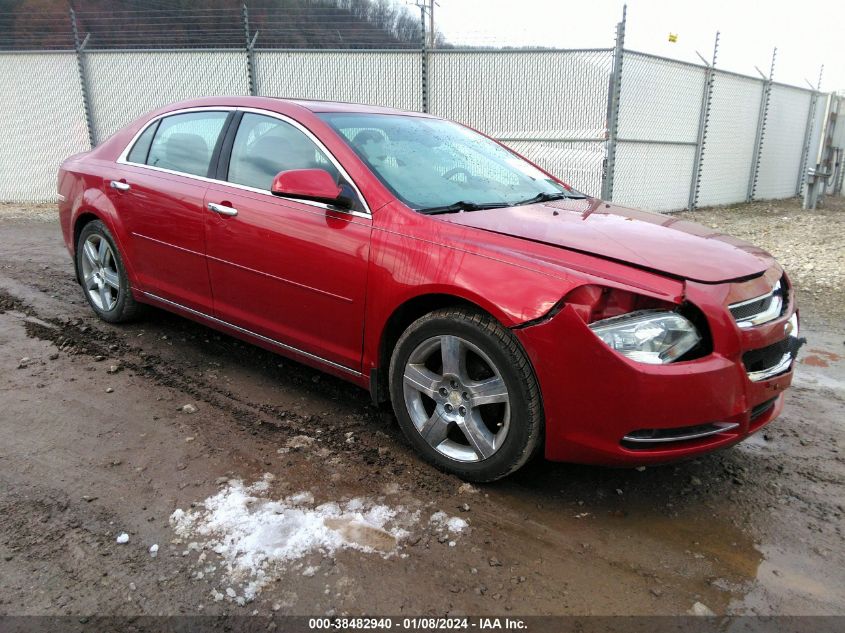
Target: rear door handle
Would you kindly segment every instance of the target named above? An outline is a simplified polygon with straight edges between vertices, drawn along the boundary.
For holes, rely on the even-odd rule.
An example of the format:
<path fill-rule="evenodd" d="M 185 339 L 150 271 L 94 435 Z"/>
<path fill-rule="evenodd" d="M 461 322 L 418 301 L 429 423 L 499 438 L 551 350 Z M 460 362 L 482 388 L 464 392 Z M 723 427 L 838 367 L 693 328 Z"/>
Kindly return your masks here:
<path fill-rule="evenodd" d="M 112 180 L 110 183 L 110 187 L 116 190 L 121 191 L 127 191 L 131 189 L 131 187 L 128 183 L 121 181 Z"/>
<path fill-rule="evenodd" d="M 237 209 L 227 206 L 219 204 L 212 203 L 208 203 L 207 207 L 211 211 L 217 213 L 221 215 L 230 216 L 236 216 L 238 213 Z"/>

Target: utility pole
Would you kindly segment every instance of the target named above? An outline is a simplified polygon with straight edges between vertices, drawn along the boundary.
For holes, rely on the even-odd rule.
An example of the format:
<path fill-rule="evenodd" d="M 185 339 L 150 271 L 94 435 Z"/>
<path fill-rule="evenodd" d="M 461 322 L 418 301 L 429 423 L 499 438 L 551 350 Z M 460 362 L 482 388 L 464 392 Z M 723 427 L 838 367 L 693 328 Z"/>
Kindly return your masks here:
<path fill-rule="evenodd" d="M 429 0 L 429 48 L 434 50 L 435 46 L 435 29 L 434 16 L 435 0 Z"/>

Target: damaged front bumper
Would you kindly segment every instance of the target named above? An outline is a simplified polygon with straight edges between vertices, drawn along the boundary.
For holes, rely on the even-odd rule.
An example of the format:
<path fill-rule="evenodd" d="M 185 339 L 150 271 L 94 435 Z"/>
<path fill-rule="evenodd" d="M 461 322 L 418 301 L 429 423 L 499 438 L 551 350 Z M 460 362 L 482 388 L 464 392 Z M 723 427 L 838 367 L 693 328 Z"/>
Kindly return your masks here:
<path fill-rule="evenodd" d="M 674 461 L 735 444 L 766 425 L 779 414 L 783 406 L 783 391 L 791 384 L 793 361 L 802 341 L 796 337 L 797 319 L 791 291 L 783 316 L 752 328 L 740 328 L 725 304 L 726 286 L 686 283 L 686 298 L 705 313 L 713 345 L 712 352 L 698 359 L 661 365 L 636 363 L 615 352 L 597 338 L 572 306 L 565 306 L 547 320 L 513 330 L 529 354 L 540 384 L 546 417 L 545 456 L 551 460 L 626 466 Z M 756 363 L 766 363 L 773 357 L 775 362 L 758 371 Z"/>

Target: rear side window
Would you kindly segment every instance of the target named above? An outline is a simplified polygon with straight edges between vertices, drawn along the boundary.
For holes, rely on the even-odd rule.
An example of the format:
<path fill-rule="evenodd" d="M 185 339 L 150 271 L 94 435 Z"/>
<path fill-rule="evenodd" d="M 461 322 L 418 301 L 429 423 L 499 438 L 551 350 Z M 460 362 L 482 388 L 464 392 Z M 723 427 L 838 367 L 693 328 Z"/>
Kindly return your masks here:
<path fill-rule="evenodd" d="M 312 141 L 299 129 L 288 123 L 275 118 L 246 112 L 243 116 L 233 143 L 227 179 L 231 182 L 264 190 L 270 190 L 273 179 L 279 172 L 298 169 L 309 169 L 318 168 L 326 170 L 334 177 L 336 182 L 340 182 L 340 174 L 333 164 L 316 144 Z"/>
<path fill-rule="evenodd" d="M 148 165 L 199 176 L 207 176 L 213 151 L 228 116 L 228 112 L 207 112 L 203 111 L 174 115 L 161 119 L 150 146 L 146 162 Z"/>
<path fill-rule="evenodd" d="M 148 126 L 136 141 L 134 146 L 127 156 L 127 161 L 132 163 L 145 164 L 154 135 L 160 121 L 156 122 Z"/>

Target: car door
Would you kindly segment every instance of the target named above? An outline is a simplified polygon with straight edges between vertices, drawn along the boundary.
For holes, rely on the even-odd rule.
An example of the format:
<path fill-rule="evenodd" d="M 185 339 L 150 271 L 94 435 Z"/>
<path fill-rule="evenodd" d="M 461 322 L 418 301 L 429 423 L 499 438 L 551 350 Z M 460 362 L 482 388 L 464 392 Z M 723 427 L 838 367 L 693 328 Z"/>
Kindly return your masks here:
<path fill-rule="evenodd" d="M 206 193 L 205 224 L 209 273 L 217 318 L 356 371 L 361 363 L 364 309 L 371 228 L 371 220 L 357 191 L 325 148 L 298 123 L 273 116 L 244 111 L 228 133 L 218 177 L 232 184 L 211 184 Z M 324 168 L 356 195 L 357 210 L 343 210 L 321 203 L 280 198 L 270 193 L 271 182 L 278 172 L 304 168 Z"/>
<path fill-rule="evenodd" d="M 120 166 L 121 178 L 110 186 L 109 191 L 117 206 L 129 237 L 128 251 L 141 289 L 166 300 L 209 314 L 214 312 L 207 266 L 204 227 L 204 197 L 208 184 L 207 175 L 228 118 L 233 113 L 219 110 L 203 110 L 170 115 L 155 121 L 139 135 Z"/>

